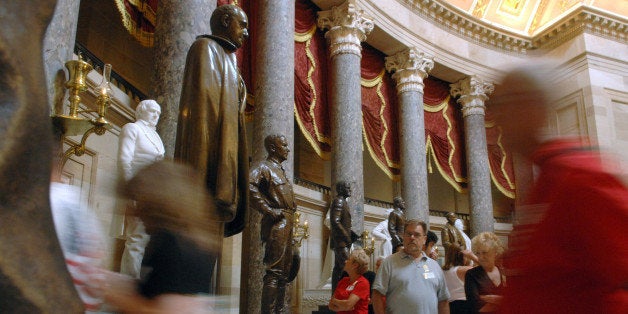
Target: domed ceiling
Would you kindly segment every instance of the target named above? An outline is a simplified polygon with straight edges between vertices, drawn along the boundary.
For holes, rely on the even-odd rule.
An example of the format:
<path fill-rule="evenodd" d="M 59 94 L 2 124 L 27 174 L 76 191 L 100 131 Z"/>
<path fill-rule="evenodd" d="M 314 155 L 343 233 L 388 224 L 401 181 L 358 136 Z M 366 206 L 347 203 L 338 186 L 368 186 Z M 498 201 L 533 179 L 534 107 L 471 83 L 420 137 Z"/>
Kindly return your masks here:
<path fill-rule="evenodd" d="M 520 34 L 532 36 L 543 29 L 549 26 L 558 19 L 569 12 L 576 9 L 581 6 L 589 6 L 623 16 L 628 15 L 628 1 L 622 0 L 441 0 L 481 20 Z"/>

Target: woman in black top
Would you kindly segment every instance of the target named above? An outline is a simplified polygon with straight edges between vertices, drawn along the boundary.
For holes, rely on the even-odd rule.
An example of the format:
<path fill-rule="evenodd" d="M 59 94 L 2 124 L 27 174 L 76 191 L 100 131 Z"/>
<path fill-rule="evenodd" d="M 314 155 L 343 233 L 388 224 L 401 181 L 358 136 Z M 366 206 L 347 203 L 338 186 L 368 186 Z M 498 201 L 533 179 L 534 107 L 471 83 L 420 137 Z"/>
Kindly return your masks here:
<path fill-rule="evenodd" d="M 501 293 L 502 288 L 505 287 L 505 279 L 496 264 L 497 257 L 503 253 L 504 249 L 500 241 L 495 234 L 488 232 L 483 232 L 473 238 L 472 243 L 473 251 L 477 257 L 479 266 L 473 268 L 467 271 L 465 275 L 465 292 L 468 304 L 472 313 L 496 313 L 502 298 Z"/>
<path fill-rule="evenodd" d="M 211 271 L 209 267 L 217 257 L 219 239 L 213 239 L 208 231 L 219 227 L 219 217 L 209 217 L 213 203 L 201 180 L 191 168 L 162 160 L 139 171 L 137 175 L 124 185 L 122 194 L 137 202 L 136 212 L 130 214 L 137 215 L 143 222 L 150 237 L 142 263 L 142 268 L 149 271 L 137 282 L 126 276 L 105 271 L 105 300 L 124 313 L 155 312 L 185 312 L 204 313 L 212 310 L 207 295 L 210 291 Z"/>

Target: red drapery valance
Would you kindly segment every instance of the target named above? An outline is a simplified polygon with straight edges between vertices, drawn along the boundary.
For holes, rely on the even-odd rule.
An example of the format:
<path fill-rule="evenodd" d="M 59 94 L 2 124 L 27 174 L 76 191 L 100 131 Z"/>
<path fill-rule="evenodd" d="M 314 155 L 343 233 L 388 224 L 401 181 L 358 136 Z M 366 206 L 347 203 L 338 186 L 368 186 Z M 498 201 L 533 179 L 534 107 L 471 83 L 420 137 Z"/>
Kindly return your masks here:
<path fill-rule="evenodd" d="M 505 150 L 502 141 L 502 136 L 501 129 L 494 123 L 489 110 L 487 110 L 487 119 L 485 124 L 486 128 L 486 134 L 490 168 L 491 178 L 498 190 L 511 199 L 515 197 L 515 188 L 514 173 L 512 155 Z"/>
<path fill-rule="evenodd" d="M 317 7 L 309 1 L 301 0 L 296 1 L 295 28 L 295 116 L 302 133 L 320 157 L 328 160 L 331 149 L 331 134 L 329 106 L 327 97 L 328 93 L 327 77 L 328 69 L 327 47 L 324 36 L 316 25 Z"/>
<path fill-rule="evenodd" d="M 362 50 L 361 69 L 361 85 L 363 132 L 365 142 L 371 156 L 378 166 L 391 178 L 398 179 L 400 164 L 398 141 L 399 137 L 397 96 L 396 91 L 396 84 L 389 73 L 385 71 L 384 54 L 365 43 Z"/>
<path fill-rule="evenodd" d="M 152 47 L 154 40 L 154 34 L 156 22 L 156 14 L 158 6 L 158 0 L 115 0 L 116 5 L 121 15 L 123 25 L 131 35 L 135 37 L 143 46 Z"/>
<path fill-rule="evenodd" d="M 295 43 L 295 115 L 300 128 L 316 152 L 323 158 L 327 158 L 331 148 L 329 105 L 327 98 L 327 56 L 326 45 L 323 33 L 316 28 L 316 14 L 319 9 L 309 0 L 296 0 Z M 368 151 L 379 167 L 390 177 L 394 179 L 399 175 L 399 144 L 398 105 L 395 83 L 384 69 L 384 54 L 365 43 L 362 52 L 361 70 L 363 134 Z M 462 113 L 456 101 L 450 97 L 448 83 L 432 77 L 425 78 L 424 101 L 426 151 L 430 168 L 435 165 L 439 172 L 458 192 L 465 191 L 467 181 Z M 511 159 L 501 145 L 499 129 L 487 124 L 487 142 L 492 180 L 499 190 L 508 197 L 514 197 L 514 178 Z"/>
<path fill-rule="evenodd" d="M 427 155 L 430 161 L 429 165 L 435 164 L 439 172 L 448 183 L 457 191 L 461 192 L 465 189 L 466 183 L 466 165 L 464 161 L 465 155 L 461 113 L 457 104 L 449 95 L 449 84 L 445 82 L 429 76 L 424 82 L 424 111 Z"/>

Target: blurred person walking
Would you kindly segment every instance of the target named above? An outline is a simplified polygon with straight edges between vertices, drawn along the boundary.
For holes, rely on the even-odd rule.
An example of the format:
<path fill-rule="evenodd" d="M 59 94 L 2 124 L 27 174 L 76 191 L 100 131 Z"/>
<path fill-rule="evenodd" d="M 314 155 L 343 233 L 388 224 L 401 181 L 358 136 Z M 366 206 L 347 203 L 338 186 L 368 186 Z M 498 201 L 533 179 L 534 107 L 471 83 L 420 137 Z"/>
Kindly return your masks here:
<path fill-rule="evenodd" d="M 102 304 L 102 291 L 97 285 L 99 270 L 103 265 L 105 250 L 104 235 L 96 217 L 91 209 L 81 205 L 79 188 L 71 185 L 53 181 L 50 186 L 50 204 L 56 233 L 60 243 L 68 270 L 73 280 L 74 285 L 87 313 L 94 313 L 99 310 Z"/>
<path fill-rule="evenodd" d="M 138 202 L 134 214 L 143 221 L 150 238 L 141 266 L 151 270 L 138 281 L 128 276 L 106 271 L 103 285 L 106 301 L 124 313 L 210 313 L 213 309 L 209 298 L 204 296 L 209 293 L 211 276 L 210 262 L 218 253 L 219 242 L 223 239 L 211 232 L 221 224 L 217 212 L 207 210 L 213 207 L 213 202 L 203 183 L 202 178 L 190 167 L 167 161 L 159 161 L 140 170 L 137 175 L 127 182 L 121 192 L 125 196 Z"/>
<path fill-rule="evenodd" d="M 509 284 L 503 303 L 503 313 L 625 313 L 628 308 L 628 243 L 625 239 L 625 229 L 628 224 L 628 191 L 608 165 L 601 153 L 584 138 L 556 138 L 545 141 L 540 134 L 548 120 L 551 94 L 557 88 L 550 80 L 552 66 L 527 64 L 526 66 L 508 71 L 500 85 L 505 87 L 495 95 L 491 104 L 497 123 L 502 127 L 505 143 L 511 151 L 528 159 L 538 166 L 538 175 L 525 205 L 517 208 L 517 220 L 508 244 L 511 249 L 505 257 L 504 262 L 509 275 Z"/>

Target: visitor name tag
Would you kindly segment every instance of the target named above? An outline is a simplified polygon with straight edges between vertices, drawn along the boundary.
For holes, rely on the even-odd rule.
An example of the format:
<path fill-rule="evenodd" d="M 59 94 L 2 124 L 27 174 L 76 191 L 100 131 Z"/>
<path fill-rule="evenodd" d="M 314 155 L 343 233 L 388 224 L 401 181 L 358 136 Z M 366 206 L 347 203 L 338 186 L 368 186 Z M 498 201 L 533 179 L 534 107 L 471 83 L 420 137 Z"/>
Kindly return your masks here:
<path fill-rule="evenodd" d="M 435 278 L 435 274 L 431 272 L 425 272 L 423 275 L 425 279 L 431 279 Z"/>
<path fill-rule="evenodd" d="M 354 282 L 346 288 L 346 291 L 353 291 L 357 283 L 357 281 Z"/>

